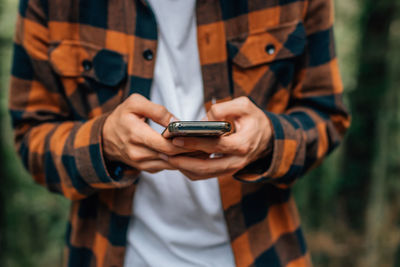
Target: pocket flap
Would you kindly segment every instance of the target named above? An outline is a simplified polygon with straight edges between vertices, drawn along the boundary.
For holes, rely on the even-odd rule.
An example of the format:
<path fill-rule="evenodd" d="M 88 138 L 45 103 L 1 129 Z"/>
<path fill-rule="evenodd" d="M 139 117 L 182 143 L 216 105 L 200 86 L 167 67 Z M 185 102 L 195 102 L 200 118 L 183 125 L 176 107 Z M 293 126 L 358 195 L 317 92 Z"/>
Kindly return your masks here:
<path fill-rule="evenodd" d="M 102 84 L 109 86 L 116 86 L 126 77 L 126 56 L 119 53 L 90 44 L 72 40 L 65 40 L 63 41 L 52 44 L 49 53 L 49 60 L 56 73 L 64 77 L 79 77 L 81 76 L 93 79 Z"/>
<path fill-rule="evenodd" d="M 242 68 L 246 68 L 256 66 L 260 64 L 272 62 L 273 61 L 301 55 L 304 50 L 306 42 L 306 33 L 303 25 L 300 21 L 299 23 L 293 23 L 269 29 L 259 33 L 254 33 L 241 38 L 228 41 L 228 54 L 231 61 Z"/>

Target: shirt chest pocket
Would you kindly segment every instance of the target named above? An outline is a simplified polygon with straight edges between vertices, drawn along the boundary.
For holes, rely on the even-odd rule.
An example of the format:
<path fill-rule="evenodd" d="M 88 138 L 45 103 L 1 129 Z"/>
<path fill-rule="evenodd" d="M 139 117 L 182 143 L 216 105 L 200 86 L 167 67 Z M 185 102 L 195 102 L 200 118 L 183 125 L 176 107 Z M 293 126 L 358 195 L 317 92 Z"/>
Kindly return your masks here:
<path fill-rule="evenodd" d="M 59 76 L 63 89 L 73 111 L 78 117 L 89 118 L 111 110 L 120 102 L 126 82 L 127 72 L 127 56 L 92 44 L 79 42 L 74 40 L 62 40 L 64 41 L 52 43 L 49 50 L 49 60 L 52 67 L 57 76 Z"/>
<path fill-rule="evenodd" d="M 265 107 L 273 94 L 282 89 L 289 89 L 294 79 L 300 56 L 304 54 L 306 43 L 306 35 L 304 25 L 300 22 L 286 24 L 233 39 L 228 41 L 228 55 L 230 63 L 232 84 L 234 96 L 245 95 L 249 95 L 260 105 Z"/>

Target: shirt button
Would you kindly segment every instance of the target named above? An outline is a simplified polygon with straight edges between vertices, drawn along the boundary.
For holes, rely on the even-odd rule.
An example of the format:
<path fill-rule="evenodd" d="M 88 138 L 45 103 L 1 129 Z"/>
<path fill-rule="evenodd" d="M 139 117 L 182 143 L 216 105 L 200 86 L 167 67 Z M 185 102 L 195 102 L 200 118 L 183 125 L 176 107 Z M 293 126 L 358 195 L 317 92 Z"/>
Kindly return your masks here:
<path fill-rule="evenodd" d="M 143 54 L 144 59 L 150 61 L 153 59 L 153 54 L 152 50 L 148 49 L 144 51 Z"/>
<path fill-rule="evenodd" d="M 274 45 L 272 44 L 268 44 L 265 48 L 266 53 L 269 55 L 273 55 L 275 53 L 276 49 Z"/>
<path fill-rule="evenodd" d="M 93 66 L 91 61 L 89 60 L 83 60 L 82 65 L 85 71 L 89 71 L 92 67 Z"/>

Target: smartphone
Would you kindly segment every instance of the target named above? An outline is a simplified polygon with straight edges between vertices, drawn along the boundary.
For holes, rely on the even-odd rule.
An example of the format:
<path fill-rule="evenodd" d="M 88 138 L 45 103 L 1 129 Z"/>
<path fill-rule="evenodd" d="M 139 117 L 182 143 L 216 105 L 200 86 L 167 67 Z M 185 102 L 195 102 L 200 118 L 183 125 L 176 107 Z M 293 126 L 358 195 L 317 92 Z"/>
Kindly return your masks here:
<path fill-rule="evenodd" d="M 170 123 L 165 129 L 162 134 L 165 138 L 182 137 L 217 137 L 231 132 L 232 128 L 231 123 L 224 121 L 176 121 Z"/>

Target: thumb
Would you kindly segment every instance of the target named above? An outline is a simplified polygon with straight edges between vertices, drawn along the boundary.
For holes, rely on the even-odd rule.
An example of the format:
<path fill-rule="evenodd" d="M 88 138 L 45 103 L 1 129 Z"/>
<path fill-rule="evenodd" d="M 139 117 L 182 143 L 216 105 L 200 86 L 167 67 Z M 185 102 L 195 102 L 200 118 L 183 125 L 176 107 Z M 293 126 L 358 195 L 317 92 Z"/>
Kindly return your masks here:
<path fill-rule="evenodd" d="M 234 117 L 239 117 L 248 113 L 250 103 L 251 104 L 252 104 L 250 100 L 246 97 L 240 97 L 232 100 L 212 105 L 206 116 L 207 116 L 208 120 L 212 121 L 213 120 L 223 120 Z"/>
<path fill-rule="evenodd" d="M 128 98 L 128 104 L 132 112 L 136 114 L 152 120 L 157 123 L 165 127 L 172 121 L 177 120 L 174 115 L 167 110 L 164 106 L 154 103 L 149 100 L 141 95 L 137 94 L 134 94 Z"/>

